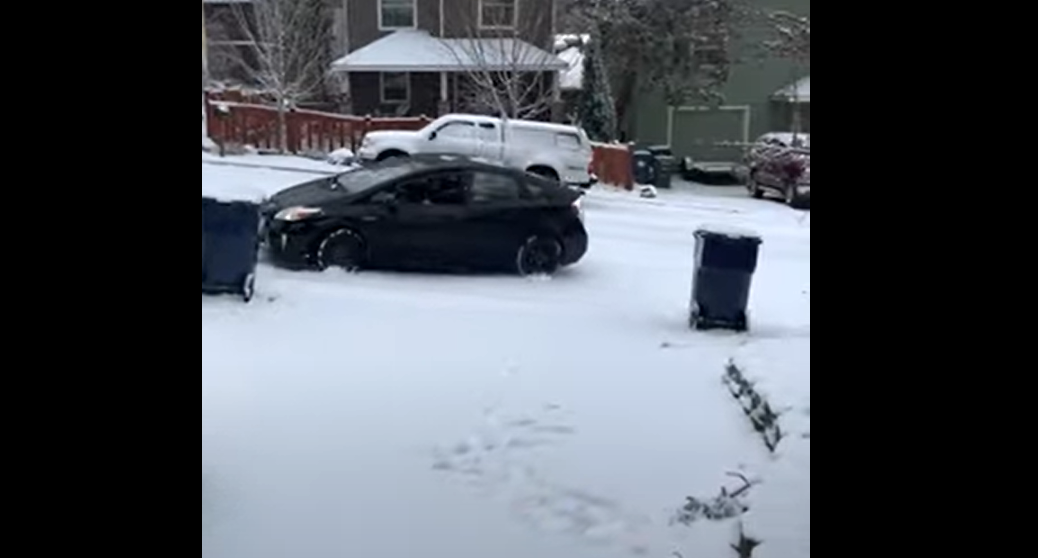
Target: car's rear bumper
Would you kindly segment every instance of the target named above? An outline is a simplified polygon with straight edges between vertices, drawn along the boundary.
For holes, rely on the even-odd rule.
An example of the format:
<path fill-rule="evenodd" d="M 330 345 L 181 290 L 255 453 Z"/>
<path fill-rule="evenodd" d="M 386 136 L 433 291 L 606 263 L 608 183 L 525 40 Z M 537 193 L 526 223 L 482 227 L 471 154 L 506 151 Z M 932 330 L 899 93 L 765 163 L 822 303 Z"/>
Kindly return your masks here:
<path fill-rule="evenodd" d="M 567 266 L 573 265 L 582 260 L 587 253 L 589 248 L 589 237 L 586 232 L 568 234 L 563 240 L 563 245 L 564 251 L 562 265 Z"/>

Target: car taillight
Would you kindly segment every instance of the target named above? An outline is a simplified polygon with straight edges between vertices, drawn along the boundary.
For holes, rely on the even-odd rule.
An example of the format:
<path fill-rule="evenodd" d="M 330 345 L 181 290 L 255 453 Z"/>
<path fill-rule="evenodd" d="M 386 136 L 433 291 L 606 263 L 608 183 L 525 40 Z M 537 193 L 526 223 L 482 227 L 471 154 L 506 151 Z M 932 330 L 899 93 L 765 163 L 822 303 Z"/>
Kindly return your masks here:
<path fill-rule="evenodd" d="M 572 207 L 574 211 L 580 220 L 584 223 L 585 217 L 584 211 L 582 207 L 582 197 L 573 202 Z"/>

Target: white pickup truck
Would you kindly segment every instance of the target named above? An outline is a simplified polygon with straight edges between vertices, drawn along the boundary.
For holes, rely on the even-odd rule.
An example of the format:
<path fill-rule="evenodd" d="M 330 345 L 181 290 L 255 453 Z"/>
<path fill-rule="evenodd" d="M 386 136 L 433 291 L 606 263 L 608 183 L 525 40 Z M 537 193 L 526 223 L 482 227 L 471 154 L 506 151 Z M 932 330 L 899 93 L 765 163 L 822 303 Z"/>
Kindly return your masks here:
<path fill-rule="evenodd" d="M 588 188 L 595 183 L 592 171 L 593 150 L 587 134 L 580 127 L 521 120 L 506 120 L 483 116 L 456 114 L 442 117 L 418 131 L 385 131 L 371 132 L 366 135 L 356 156 L 365 161 L 377 161 L 420 154 L 449 154 L 485 159 L 555 180 L 569 186 Z"/>

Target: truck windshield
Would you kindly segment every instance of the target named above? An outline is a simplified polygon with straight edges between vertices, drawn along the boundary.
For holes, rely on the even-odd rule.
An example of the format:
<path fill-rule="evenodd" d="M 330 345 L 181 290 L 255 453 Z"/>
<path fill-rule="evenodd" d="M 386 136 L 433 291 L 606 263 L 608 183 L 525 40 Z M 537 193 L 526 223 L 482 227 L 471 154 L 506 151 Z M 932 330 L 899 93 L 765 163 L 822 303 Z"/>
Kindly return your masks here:
<path fill-rule="evenodd" d="M 414 170 L 407 165 L 395 165 L 393 166 L 382 166 L 355 170 L 337 176 L 335 180 L 335 188 L 353 194 L 358 194 L 385 183 L 401 177 Z"/>

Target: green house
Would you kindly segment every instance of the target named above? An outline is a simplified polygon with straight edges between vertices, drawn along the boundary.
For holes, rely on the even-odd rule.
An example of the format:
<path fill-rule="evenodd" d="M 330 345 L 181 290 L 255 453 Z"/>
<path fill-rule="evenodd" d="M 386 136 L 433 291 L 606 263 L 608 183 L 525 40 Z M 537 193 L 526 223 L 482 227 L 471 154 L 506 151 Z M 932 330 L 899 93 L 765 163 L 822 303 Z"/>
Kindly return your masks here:
<path fill-rule="evenodd" d="M 751 56 L 745 45 L 764 40 L 761 29 L 746 29 L 740 44 L 734 45 L 732 54 L 739 62 L 733 67 L 729 81 L 723 91 L 724 101 L 721 105 L 668 106 L 660 93 L 647 92 L 640 94 L 633 119 L 628 125 L 638 143 L 671 145 L 678 156 L 689 157 L 705 162 L 735 162 L 741 160 L 746 145 L 765 133 L 791 131 L 799 124 L 800 131 L 810 133 L 810 67 L 777 57 Z M 810 16 L 810 0 L 747 0 L 754 6 L 762 9 L 786 11 L 801 16 Z"/>

